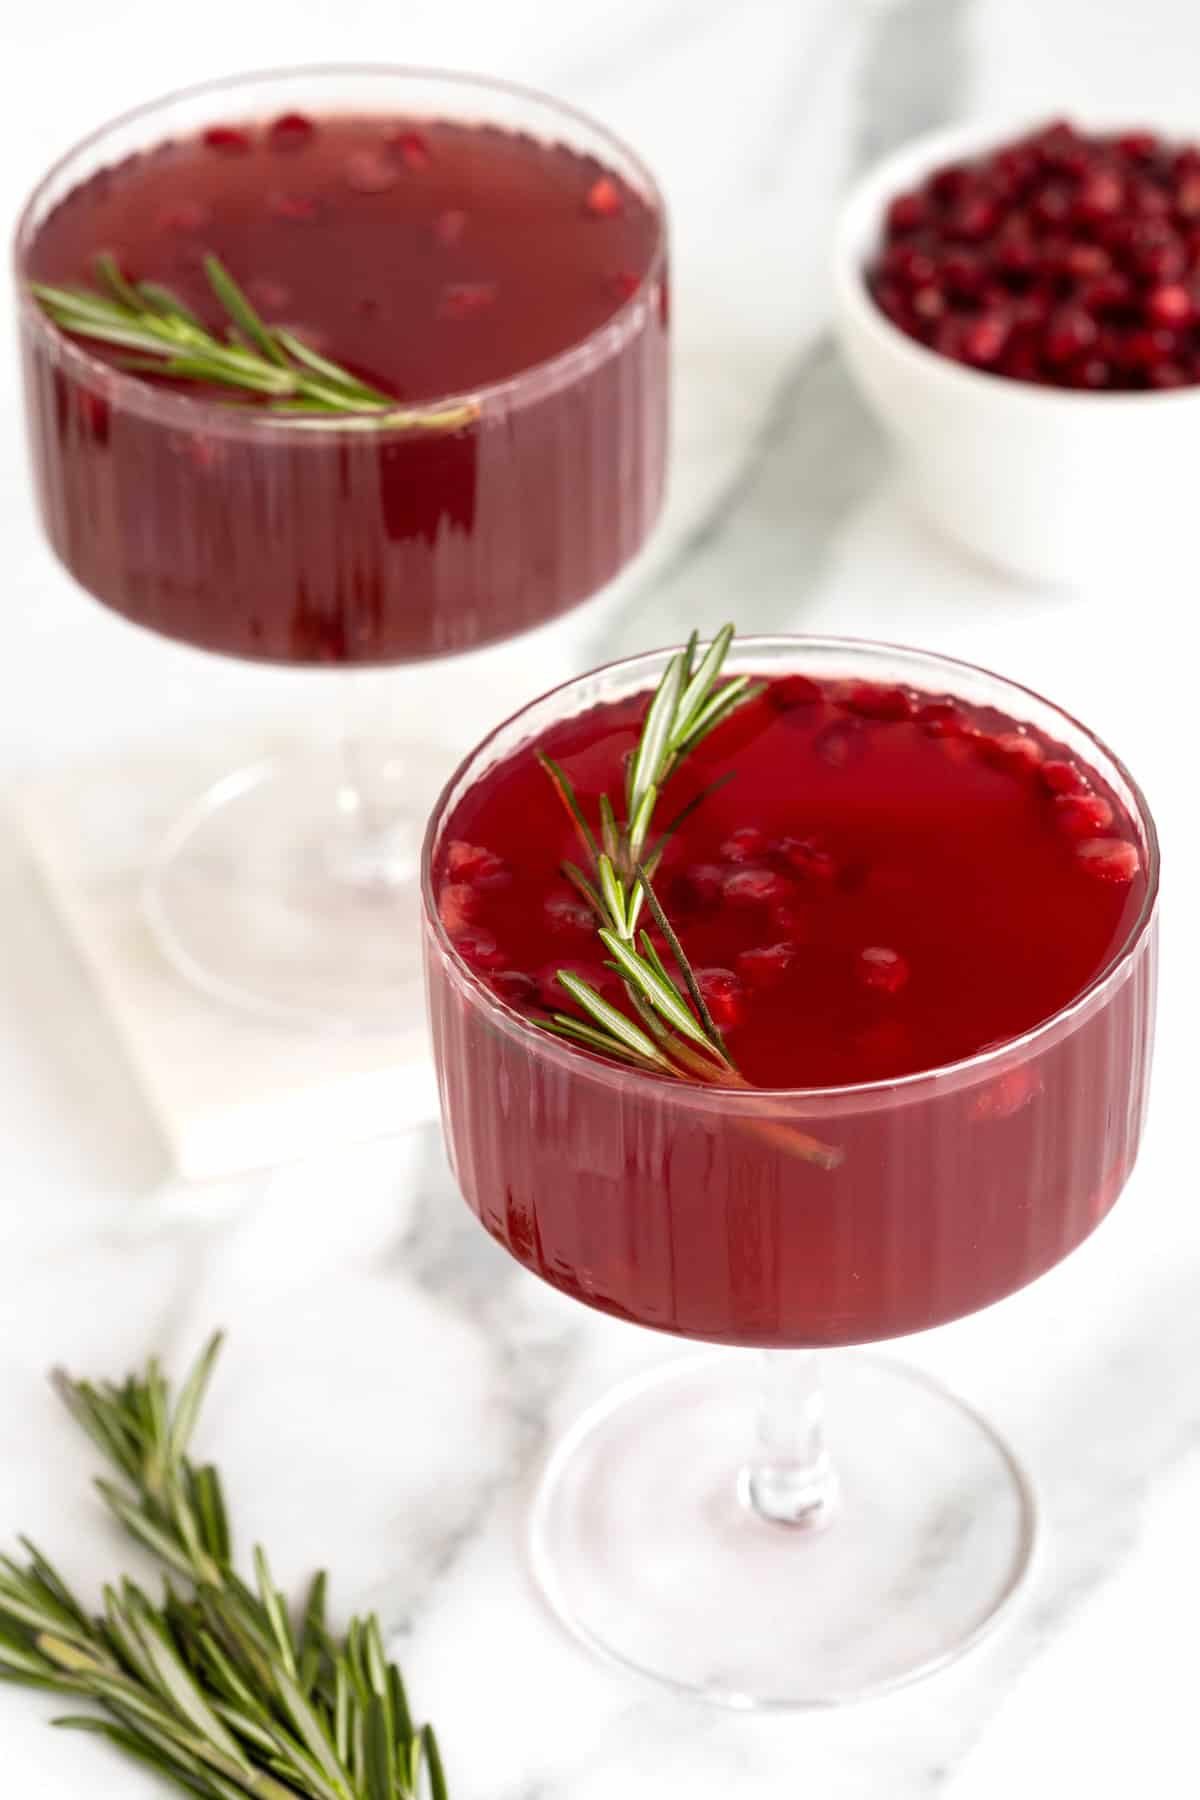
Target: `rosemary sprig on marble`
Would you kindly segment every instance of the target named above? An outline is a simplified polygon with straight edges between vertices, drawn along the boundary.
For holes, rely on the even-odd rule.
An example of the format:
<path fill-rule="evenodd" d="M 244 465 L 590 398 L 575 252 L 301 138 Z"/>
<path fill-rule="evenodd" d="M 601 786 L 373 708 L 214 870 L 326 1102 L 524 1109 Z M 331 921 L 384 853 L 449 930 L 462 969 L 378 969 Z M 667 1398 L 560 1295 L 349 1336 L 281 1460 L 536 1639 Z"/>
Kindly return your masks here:
<path fill-rule="evenodd" d="M 199 1800 L 447 1800 L 445 1780 L 433 1730 L 413 1725 L 400 1672 L 386 1657 L 377 1618 L 353 1619 L 343 1637 L 334 1636 L 325 1619 L 326 1576 L 316 1576 L 301 1614 L 294 1619 L 261 1550 L 256 1550 L 254 1586 L 237 1576 L 219 1477 L 212 1466 L 195 1467 L 186 1454 L 221 1340 L 213 1338 L 175 1400 L 156 1362 L 118 1386 L 56 1378 L 66 1403 L 119 1476 L 96 1484 L 118 1522 L 159 1560 L 167 1574 L 163 1599 L 158 1604 L 130 1579 L 105 1588 L 103 1613 L 90 1616 L 47 1560 L 24 1540 L 25 1562 L 0 1557 L 0 1678 L 88 1703 L 96 1710 L 59 1719 L 60 1726 L 95 1733 Z"/>
<path fill-rule="evenodd" d="M 34 282 L 30 291 L 51 320 L 67 333 L 129 350 L 121 367 L 264 399 L 266 411 L 308 424 L 353 423 L 391 428 L 456 429 L 477 415 L 472 404 L 443 409 L 413 410 L 366 383 L 309 347 L 293 332 L 266 324 L 222 262 L 210 253 L 204 259 L 205 275 L 228 317 L 227 338 L 215 337 L 171 291 L 155 283 L 127 281 L 114 257 L 106 253 L 95 259 L 97 289 L 57 287 Z"/>
<path fill-rule="evenodd" d="M 598 830 L 591 827 L 564 769 L 543 754 L 538 758 L 576 825 L 588 859 L 587 873 L 574 862 L 563 863 L 563 872 L 593 909 L 608 965 L 622 978 L 636 1021 L 604 999 L 592 985 L 570 971 L 559 971 L 557 980 L 589 1017 L 586 1023 L 558 1011 L 543 1022 L 551 1031 L 593 1050 L 648 1069 L 718 1082 L 736 1077 L 736 1067 L 707 1006 L 694 973 L 651 885 L 667 841 L 719 782 L 699 794 L 652 840 L 652 829 L 662 789 L 695 747 L 740 706 L 763 689 L 746 675 L 720 682 L 735 628 L 727 624 L 701 656 L 698 633 L 669 661 L 648 708 L 639 743 L 628 765 L 621 819 L 608 794 L 600 796 Z M 680 978 L 673 977 L 641 921 L 646 909 L 657 926 Z"/>

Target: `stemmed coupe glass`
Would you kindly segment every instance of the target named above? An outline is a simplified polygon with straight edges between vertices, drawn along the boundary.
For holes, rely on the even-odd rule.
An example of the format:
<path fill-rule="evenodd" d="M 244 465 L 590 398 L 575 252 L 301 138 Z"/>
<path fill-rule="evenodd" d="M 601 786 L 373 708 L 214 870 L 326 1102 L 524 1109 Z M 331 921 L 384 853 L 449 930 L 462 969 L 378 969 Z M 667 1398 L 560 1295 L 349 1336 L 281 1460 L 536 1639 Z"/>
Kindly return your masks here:
<path fill-rule="evenodd" d="M 643 164 L 611 134 L 567 106 L 504 82 L 389 67 L 334 67 L 250 75 L 197 87 L 142 107 L 87 137 L 49 172 L 29 200 L 16 233 L 15 262 L 32 463 L 43 526 L 58 560 L 93 597 L 146 628 L 221 655 L 336 673 L 447 657 L 498 642 L 556 617 L 609 585 L 639 550 L 660 509 L 666 453 L 666 223 L 660 194 Z M 340 1029 L 395 1025 L 420 994 L 416 929 L 410 928 L 428 757 L 397 721 L 374 741 L 352 726 L 336 740 L 235 771 L 203 795 L 173 827 L 148 877 L 147 916 L 175 967 L 212 994 L 273 1017 Z M 54 279 L 53 248 L 118 196 L 125 170 L 168 170 L 171 202 L 152 219 L 103 214 L 123 240 L 94 246 L 150 267 L 162 283 L 199 256 L 220 224 L 243 255 L 236 276 L 276 312 L 305 305 L 252 263 L 265 243 L 312 244 L 306 282 L 360 284 L 359 315 L 436 341 L 445 385 L 405 396 L 398 421 L 285 417 L 209 389 L 150 378 L 59 327 L 30 293 L 32 281 Z M 560 350 L 528 360 L 529 314 L 484 316 L 492 295 L 479 218 L 494 235 L 515 204 L 502 145 L 548 161 L 544 230 L 509 229 L 506 246 L 538 274 L 544 312 L 566 304 L 556 273 L 579 231 L 638 251 L 632 267 L 614 262 L 576 320 L 565 313 Z M 421 185 L 443 178 L 430 140 L 449 121 L 492 143 L 496 169 L 475 162 L 474 188 L 431 219 L 411 255 L 445 265 L 444 305 L 414 322 L 404 314 L 412 264 L 399 263 L 386 238 Z M 373 209 L 379 265 L 367 271 L 339 263 L 337 209 Z M 325 145 L 353 118 L 400 122 L 379 148 L 351 154 L 342 179 L 324 167 Z M 244 190 L 205 223 L 209 176 L 246 148 Z M 512 373 L 482 381 L 473 373 L 490 332 L 512 334 Z M 347 340 L 327 352 L 353 370 L 357 344 Z M 457 331 L 462 362 L 445 349 Z"/>
<path fill-rule="evenodd" d="M 975 1641 L 1003 1612 L 1028 1566 L 1036 1528 L 1032 1488 L 1012 1452 L 976 1410 L 903 1363 L 848 1348 L 934 1327 L 1000 1300 L 1048 1270 L 1090 1234 L 1118 1198 L 1135 1160 L 1144 1116 L 1153 1020 L 1158 862 L 1154 825 L 1132 777 L 1096 738 L 1052 704 L 996 675 L 933 655 L 850 641 L 766 637 L 736 644 L 727 672 L 836 678 L 943 693 L 1027 722 L 1099 773 L 1127 813 L 1146 875 L 1145 899 L 1128 935 L 1086 990 L 1034 1028 L 946 1067 L 840 1087 L 775 1091 L 702 1085 L 624 1066 L 575 1048 L 504 1002 L 461 956 L 439 913 L 434 875 L 457 804 L 491 769 L 556 723 L 656 687 L 668 655 L 639 656 L 587 675 L 530 704 L 477 748 L 448 784 L 429 824 L 423 873 L 427 978 L 447 1144 L 462 1194 L 487 1230 L 526 1268 L 576 1299 L 632 1322 L 715 1346 L 642 1374 L 593 1407 L 552 1454 L 532 1514 L 533 1565 L 554 1610 L 594 1649 L 682 1689 L 742 1708 L 826 1704 L 884 1690 L 939 1667 Z M 837 1151 L 822 1167 L 797 1158 L 787 1140 L 797 1132 Z"/>

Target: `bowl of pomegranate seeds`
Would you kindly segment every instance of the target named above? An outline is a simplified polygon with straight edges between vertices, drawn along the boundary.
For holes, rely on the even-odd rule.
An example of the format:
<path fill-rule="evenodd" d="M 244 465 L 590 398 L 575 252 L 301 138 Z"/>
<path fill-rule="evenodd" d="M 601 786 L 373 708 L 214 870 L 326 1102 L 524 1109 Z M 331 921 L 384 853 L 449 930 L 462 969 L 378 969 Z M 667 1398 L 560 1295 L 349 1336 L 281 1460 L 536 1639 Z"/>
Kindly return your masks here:
<path fill-rule="evenodd" d="M 936 524 L 986 558 L 1031 579 L 1071 584 L 1145 565 L 1147 553 L 1191 552 L 1200 430 L 1200 122 L 1195 141 L 1139 128 L 1054 122 L 1018 131 L 975 125 L 939 131 L 906 145 L 869 172 L 847 200 L 836 246 L 837 328 L 853 374 L 902 454 L 917 501 Z"/>

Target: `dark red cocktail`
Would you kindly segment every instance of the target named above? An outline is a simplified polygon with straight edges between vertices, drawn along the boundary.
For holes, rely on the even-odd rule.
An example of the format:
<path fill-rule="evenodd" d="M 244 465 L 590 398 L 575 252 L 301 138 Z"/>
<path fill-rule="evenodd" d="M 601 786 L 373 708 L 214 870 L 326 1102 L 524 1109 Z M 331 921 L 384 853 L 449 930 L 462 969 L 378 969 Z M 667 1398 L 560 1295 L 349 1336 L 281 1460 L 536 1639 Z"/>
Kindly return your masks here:
<path fill-rule="evenodd" d="M 31 450 L 42 521 L 59 560 L 98 599 L 136 623 L 212 652 L 301 666 L 395 665 L 471 650 L 547 622 L 605 588 L 639 552 L 663 495 L 668 391 L 666 222 L 654 179 L 613 136 L 563 105 L 499 82 L 386 68 L 327 69 L 245 77 L 178 95 L 133 113 L 78 146 L 38 187 L 19 225 L 16 261 Z M 424 808 L 445 770 L 397 696 L 378 745 L 340 727 L 329 744 L 306 710 L 300 751 L 244 769 L 203 796 L 171 831 L 147 882 L 145 913 L 173 966 L 215 997 L 304 1026 L 417 1031 L 421 983 L 415 941 L 396 921 L 409 913 Z M 165 293 L 216 351 L 318 356 L 397 407 L 369 417 L 332 409 L 296 417 L 257 393 L 175 379 L 82 332 L 79 295 L 115 290 L 125 305 Z M 211 269 L 224 270 L 254 311 L 231 311 L 213 288 Z"/>
<path fill-rule="evenodd" d="M 569 1004 L 553 976 L 565 964 L 619 996 L 587 909 L 559 872 L 570 830 L 527 741 L 458 795 L 440 833 L 432 869 L 442 925 L 460 965 L 433 959 L 435 1015 L 452 1142 L 465 1191 L 488 1229 L 540 1275 L 588 1302 L 663 1329 L 721 1342 L 794 1345 L 866 1342 L 932 1326 L 998 1299 L 1050 1267 L 1096 1225 L 1125 1183 L 1140 1129 L 1151 960 L 1148 950 L 1113 984 L 1105 1006 L 1084 1000 L 1121 958 L 1147 903 L 1146 851 L 1128 797 L 1048 720 L 917 683 L 864 681 L 849 664 L 842 676 L 781 675 L 694 753 L 670 798 L 673 812 L 726 770 L 734 774 L 672 840 L 657 885 L 740 1069 L 769 1099 L 711 1095 L 629 1078 L 547 1043 L 545 1057 L 472 989 L 473 979 L 521 1014 Z M 647 705 L 637 691 L 543 726 L 535 743 L 570 774 L 585 804 L 617 788 Z M 798 1117 L 841 1155 L 834 1170 L 798 1163 L 753 1121 Z M 1072 1008 L 1070 1023 L 1020 1042 Z"/>
<path fill-rule="evenodd" d="M 35 194 L 19 231 L 17 278 L 64 286 L 92 281 L 97 253 L 113 253 L 129 278 L 165 284 L 216 330 L 226 322 L 201 269 L 205 252 L 219 256 L 264 316 L 406 404 L 454 415 L 464 399 L 476 415 L 456 426 L 314 431 L 219 395 L 119 372 L 120 351 L 66 339 L 24 295 L 23 346 L 37 491 L 50 542 L 68 569 L 95 596 L 137 622 L 215 652 L 296 663 L 390 663 L 441 655 L 500 639 L 555 616 L 603 587 L 637 550 L 657 515 L 663 487 L 666 395 L 666 270 L 663 214 L 652 182 L 617 142 L 564 109 L 497 86 L 379 72 L 238 82 L 149 108 L 94 138 L 60 165 Z"/>
<path fill-rule="evenodd" d="M 1152 822 L 1125 769 L 1077 723 L 1028 691 L 961 663 L 852 641 L 777 639 L 739 645 L 726 668 L 767 682 L 669 774 L 664 822 L 724 774 L 672 839 L 654 883 L 737 1068 L 687 1081 L 601 1057 L 549 1033 L 546 1013 L 570 1007 L 556 972 L 572 970 L 632 1018 L 580 893 L 557 872 L 581 847 L 536 751 L 549 755 L 598 829 L 600 793 L 619 797 L 665 655 L 614 665 L 539 700 L 482 745 L 448 788 L 426 837 L 426 972 L 448 1143 L 462 1192 L 489 1232 L 532 1272 L 587 1304 L 662 1331 L 764 1351 L 677 1359 L 598 1402 L 553 1453 L 533 1514 L 533 1562 L 553 1607 L 587 1643 L 674 1686 L 740 1707 L 827 1703 L 885 1689 L 946 1662 L 998 1618 L 1028 1567 L 1035 1509 L 1021 1467 L 985 1422 L 922 1374 L 853 1353 L 821 1359 L 813 1352 L 919 1331 L 988 1305 L 1041 1275 L 1085 1238 L 1119 1197 L 1136 1157 L 1144 1114 L 1154 1003 L 1157 851 Z M 765 1370 L 754 1433 L 755 1361 Z"/>

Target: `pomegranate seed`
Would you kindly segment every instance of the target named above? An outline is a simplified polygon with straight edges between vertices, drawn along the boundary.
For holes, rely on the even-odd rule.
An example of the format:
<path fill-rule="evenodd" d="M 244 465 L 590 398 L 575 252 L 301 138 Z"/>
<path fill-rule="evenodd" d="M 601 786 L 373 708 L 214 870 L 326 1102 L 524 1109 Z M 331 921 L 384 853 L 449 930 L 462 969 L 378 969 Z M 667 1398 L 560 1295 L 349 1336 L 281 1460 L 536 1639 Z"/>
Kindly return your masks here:
<path fill-rule="evenodd" d="M 268 145 L 275 150 L 290 151 L 302 149 L 315 135 L 316 127 L 309 118 L 298 112 L 289 112 L 276 119 L 267 130 Z"/>
<path fill-rule="evenodd" d="M 394 188 L 399 179 L 398 170 L 381 152 L 373 150 L 354 151 L 345 164 L 346 180 L 349 187 L 359 193 L 370 195 L 379 194 Z"/>
<path fill-rule="evenodd" d="M 495 887 L 504 885 L 512 878 L 509 866 L 503 858 L 488 849 L 456 839 L 448 845 L 446 857 L 446 866 L 449 873 L 459 880 L 472 882 L 481 887 Z"/>
<path fill-rule="evenodd" d="M 906 985 L 910 977 L 909 965 L 900 954 L 890 947 L 872 946 L 863 950 L 859 955 L 857 972 L 859 981 L 868 988 L 888 994 L 896 994 Z"/>
<path fill-rule="evenodd" d="M 964 199 L 952 215 L 947 228 L 952 234 L 970 241 L 982 241 L 993 233 L 1000 219 L 1000 208 L 991 196 L 984 194 L 977 194 Z"/>
<path fill-rule="evenodd" d="M 1035 350 L 1030 345 L 1017 345 L 1003 355 L 998 366 L 1002 373 L 1014 379 L 1035 383 L 1040 383 L 1043 379 L 1040 362 Z"/>
<path fill-rule="evenodd" d="M 992 253 L 993 264 L 999 271 L 1011 277 L 1020 277 L 1032 274 L 1039 265 L 1038 253 L 1031 239 L 1014 231 L 999 240 Z"/>
<path fill-rule="evenodd" d="M 952 700 L 926 702 L 918 709 L 917 718 L 927 735 L 938 738 L 945 737 L 956 737 L 962 735 L 966 722 L 965 716 L 960 706 Z"/>
<path fill-rule="evenodd" d="M 941 290 L 932 284 L 926 284 L 915 291 L 912 297 L 912 307 L 915 314 L 927 323 L 932 323 L 942 318 L 946 311 L 946 300 Z"/>
<path fill-rule="evenodd" d="M 1072 243 L 1064 255 L 1065 272 L 1078 280 L 1089 280 L 1109 274 L 1112 269 L 1112 259 L 1108 251 L 1101 246 L 1088 243 Z"/>
<path fill-rule="evenodd" d="M 1152 388 L 1166 390 L 1190 385 L 1192 378 L 1188 372 L 1179 362 L 1165 361 L 1153 365 L 1148 372 L 1148 380 Z"/>
<path fill-rule="evenodd" d="M 161 211 L 156 221 L 157 227 L 162 233 L 191 233 L 199 231 L 208 224 L 211 216 L 208 209 L 199 203 L 184 201 Z"/>
<path fill-rule="evenodd" d="M 674 907 L 686 915 L 712 911 L 720 901 L 727 872 L 722 866 L 713 864 L 696 864 L 678 874 L 672 885 L 672 902 Z"/>
<path fill-rule="evenodd" d="M 902 687 L 856 681 L 838 692 L 839 701 L 850 710 L 865 718 L 882 721 L 899 721 L 911 718 L 915 710 L 915 701 Z"/>
<path fill-rule="evenodd" d="M 1128 309 L 1132 304 L 1134 297 L 1133 285 L 1126 275 L 1113 271 L 1090 280 L 1081 286 L 1076 297 L 1078 304 L 1093 315 Z"/>
<path fill-rule="evenodd" d="M 1160 328 L 1146 328 L 1129 334 L 1122 342 L 1121 351 L 1122 366 L 1132 371 L 1146 371 L 1169 360 L 1176 346 L 1174 334 Z"/>
<path fill-rule="evenodd" d="M 942 281 L 950 293 L 959 299 L 974 300 L 983 295 L 987 286 L 987 273 L 984 264 L 975 252 L 957 249 L 951 251 L 945 258 L 941 272 Z"/>
<path fill-rule="evenodd" d="M 818 683 L 797 673 L 772 682 L 768 685 L 767 698 L 776 709 L 782 712 L 814 704 L 822 700 L 823 692 Z"/>
<path fill-rule="evenodd" d="M 442 886 L 438 898 L 439 915 L 445 928 L 452 936 L 461 931 L 478 913 L 481 902 L 481 896 L 478 890 L 467 883 L 450 881 Z"/>
<path fill-rule="evenodd" d="M 1026 1065 L 1008 1070 L 1005 1074 L 975 1092 L 970 1103 L 969 1114 L 972 1119 L 981 1122 L 1010 1118 L 1023 1109 L 1041 1090 L 1041 1079 L 1037 1069 Z"/>
<path fill-rule="evenodd" d="M 610 217 L 619 214 L 623 209 L 623 202 L 620 190 L 617 184 L 611 177 L 603 176 L 593 182 L 587 193 L 585 200 L 585 208 L 591 214 L 597 217 Z"/>
<path fill-rule="evenodd" d="M 1171 201 L 1166 192 L 1153 181 L 1142 180 L 1132 184 L 1128 198 L 1129 207 L 1139 218 L 1154 219 L 1165 219 L 1171 209 Z"/>
<path fill-rule="evenodd" d="M 789 837 L 782 839 L 777 848 L 778 853 L 790 868 L 807 883 L 819 885 L 831 883 L 837 874 L 837 865 L 833 856 L 826 850 L 811 840 L 801 840 Z"/>
<path fill-rule="evenodd" d="M 1052 794 L 1072 796 L 1085 794 L 1090 791 L 1090 783 L 1084 775 L 1075 765 L 1060 759 L 1044 761 L 1039 771 L 1042 782 Z"/>
<path fill-rule="evenodd" d="M 591 907 L 576 893 L 557 893 L 549 895 L 544 904 L 544 914 L 549 928 L 557 935 L 591 935 L 596 923 Z"/>
<path fill-rule="evenodd" d="M 1129 884 L 1140 870 L 1140 856 L 1136 846 L 1122 839 L 1107 837 L 1090 837 L 1076 843 L 1075 854 L 1087 872 L 1096 879 L 1115 884 Z"/>
<path fill-rule="evenodd" d="M 309 195 L 284 193 L 276 190 L 269 193 L 267 197 L 267 209 L 274 216 L 295 221 L 305 221 L 313 219 L 317 214 L 319 208 L 317 200 Z"/>
<path fill-rule="evenodd" d="M 894 232 L 905 233 L 919 229 L 928 215 L 928 202 L 923 194 L 917 191 L 896 196 L 890 203 L 886 215 L 888 227 Z"/>
<path fill-rule="evenodd" d="M 1131 260 L 1137 274 L 1147 281 L 1159 283 L 1171 283 L 1185 272 L 1187 265 L 1187 253 L 1181 241 L 1172 235 L 1138 246 L 1131 254 Z"/>
<path fill-rule="evenodd" d="M 889 247 L 882 260 L 883 272 L 909 288 L 927 285 L 935 280 L 938 270 L 935 260 L 921 246 L 908 243 L 900 243 Z"/>
<path fill-rule="evenodd" d="M 1058 364 L 1070 363 L 1093 346 L 1098 334 L 1096 323 L 1089 313 L 1077 306 L 1064 306 L 1053 315 L 1044 339 L 1044 353 L 1051 362 Z"/>
<path fill-rule="evenodd" d="M 963 338 L 963 348 L 966 361 L 981 366 L 987 366 L 998 361 L 1009 336 L 1010 326 L 1008 319 L 1001 314 L 993 312 L 985 314 L 967 326 Z"/>
<path fill-rule="evenodd" d="M 725 860 L 737 863 L 744 863 L 761 857 L 766 847 L 766 839 L 764 834 L 758 827 L 748 826 L 736 829 L 721 847 L 720 854 Z"/>
<path fill-rule="evenodd" d="M 738 977 L 733 971 L 723 968 L 705 968 L 696 971 L 696 981 L 714 1022 L 721 1031 L 729 1030 L 740 1022 L 743 1010 L 743 987 Z"/>
<path fill-rule="evenodd" d="M 848 719 L 830 724 L 815 736 L 813 742 L 814 753 L 830 767 L 846 767 L 863 755 L 866 749 L 866 734 L 861 724 L 855 719 Z"/>
<path fill-rule="evenodd" d="M 202 141 L 206 147 L 225 154 L 242 154 L 250 151 L 252 145 L 250 135 L 244 130 L 229 126 L 217 125 L 204 130 Z"/>
<path fill-rule="evenodd" d="M 420 170 L 428 167 L 432 159 L 426 137 L 420 132 L 410 128 L 399 128 L 388 131 L 384 137 L 385 146 L 398 157 L 406 167 L 412 170 Z"/>
<path fill-rule="evenodd" d="M 981 736 L 978 747 L 980 755 L 993 766 L 1018 773 L 1032 771 L 1039 768 L 1044 759 L 1044 753 L 1039 743 L 1020 731 L 1003 733 L 993 737 Z"/>
<path fill-rule="evenodd" d="M 1112 378 L 1112 365 L 1102 357 L 1096 356 L 1085 358 L 1071 365 L 1066 372 L 1066 379 L 1070 386 L 1083 389 L 1102 390 L 1110 387 Z"/>
<path fill-rule="evenodd" d="M 515 970 L 501 970 L 492 975 L 491 982 L 492 988 L 502 1000 L 517 1010 L 525 1010 L 539 999 L 538 985 L 535 979 L 527 973 Z"/>
<path fill-rule="evenodd" d="M 1112 825 L 1113 815 L 1111 804 L 1101 796 L 1092 794 L 1060 794 L 1054 801 L 1055 815 L 1060 826 L 1069 837 L 1079 839 L 1103 834 Z"/>
<path fill-rule="evenodd" d="M 739 868 L 725 875 L 723 890 L 725 899 L 735 906 L 751 906 L 772 903 L 782 899 L 791 892 L 791 885 L 785 877 L 773 870 L 762 868 Z"/>
<path fill-rule="evenodd" d="M 1132 160 L 1146 162 L 1153 161 L 1160 153 L 1159 139 L 1151 132 L 1144 130 L 1131 130 L 1119 135 L 1116 140 L 1117 147 L 1124 156 Z"/>
<path fill-rule="evenodd" d="M 1190 223 L 1200 218 L 1200 172 L 1193 172 L 1185 175 L 1177 187 L 1174 196 L 1174 206 L 1177 216 Z"/>
<path fill-rule="evenodd" d="M 1154 324 L 1169 328 L 1176 328 L 1190 323 L 1194 315 L 1194 307 L 1191 295 L 1185 287 L 1177 283 L 1167 283 L 1151 290 L 1145 304 L 1147 318 Z"/>
<path fill-rule="evenodd" d="M 476 969 L 484 971 L 494 970 L 502 966 L 504 957 L 495 937 L 489 932 L 469 926 L 454 933 L 452 941 L 463 960 Z"/>
<path fill-rule="evenodd" d="M 467 215 L 465 211 L 458 209 L 450 209 L 440 213 L 434 223 L 434 236 L 437 243 L 443 247 L 452 247 L 461 241 L 466 227 Z"/>
<path fill-rule="evenodd" d="M 746 986 L 757 989 L 767 989 L 780 985 L 796 960 L 799 951 L 793 942 L 785 941 L 766 946 L 748 949 L 737 956 L 737 973 Z"/>
<path fill-rule="evenodd" d="M 935 198 L 943 204 L 953 203 L 962 192 L 969 179 L 968 172 L 959 165 L 946 165 L 934 173 L 929 182 L 929 186 Z"/>
<path fill-rule="evenodd" d="M 269 315 L 277 315 L 290 303 L 291 291 L 281 283 L 268 277 L 252 277 L 247 284 L 247 290 L 251 299 L 259 310 Z"/>
<path fill-rule="evenodd" d="M 1120 177 L 1112 171 L 1098 170 L 1084 181 L 1076 197 L 1074 210 L 1078 219 L 1090 222 L 1114 216 L 1120 211 L 1124 198 L 1124 185 Z"/>
<path fill-rule="evenodd" d="M 1065 224 L 1072 214 L 1074 203 L 1070 190 L 1063 184 L 1052 184 L 1043 189 L 1034 200 L 1031 208 L 1034 219 L 1043 225 L 1056 226 Z"/>
<path fill-rule="evenodd" d="M 443 290 L 439 310 L 441 317 L 459 321 L 467 320 L 488 312 L 495 303 L 497 295 L 496 283 L 454 283 Z"/>

